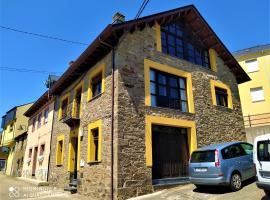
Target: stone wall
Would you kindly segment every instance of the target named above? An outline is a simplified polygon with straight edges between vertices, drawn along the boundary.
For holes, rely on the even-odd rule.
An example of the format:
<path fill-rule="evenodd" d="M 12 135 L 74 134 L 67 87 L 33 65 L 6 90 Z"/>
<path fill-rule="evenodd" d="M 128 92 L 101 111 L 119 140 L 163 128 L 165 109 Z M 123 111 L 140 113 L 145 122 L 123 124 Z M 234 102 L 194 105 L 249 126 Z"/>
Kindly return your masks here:
<path fill-rule="evenodd" d="M 117 48 L 117 53 L 119 57 L 116 64 L 119 70 L 119 87 L 118 114 L 119 118 L 118 131 L 118 177 L 117 194 L 119 199 L 123 199 L 148 193 L 153 191 L 152 182 L 152 172 L 151 168 L 146 167 L 145 156 L 145 115 L 153 115 L 171 118 L 191 120 L 195 121 L 196 125 L 197 139 L 198 147 L 214 143 L 236 140 L 246 141 L 244 130 L 242 114 L 236 80 L 234 76 L 218 57 L 217 60 L 217 73 L 213 71 L 191 63 L 162 53 L 156 50 L 155 27 L 151 28 L 147 27 L 142 31 L 136 31 L 132 34 L 125 35 L 121 40 L 120 44 Z M 194 114 L 180 112 L 182 111 L 166 108 L 157 108 L 145 106 L 144 77 L 144 59 L 146 58 L 159 63 L 168 65 L 184 71 L 190 72 L 192 76 L 193 91 L 195 110 Z M 233 98 L 233 109 L 225 108 L 218 106 L 214 106 L 212 102 L 210 83 L 210 79 L 219 80 L 231 87 Z"/>
<path fill-rule="evenodd" d="M 11 175 L 14 176 L 18 176 L 18 177 L 22 176 L 22 170 L 24 161 L 25 163 L 24 153 L 26 148 L 27 138 L 27 134 L 25 133 L 19 136 L 15 139 L 14 152 L 12 167 L 12 171 Z"/>

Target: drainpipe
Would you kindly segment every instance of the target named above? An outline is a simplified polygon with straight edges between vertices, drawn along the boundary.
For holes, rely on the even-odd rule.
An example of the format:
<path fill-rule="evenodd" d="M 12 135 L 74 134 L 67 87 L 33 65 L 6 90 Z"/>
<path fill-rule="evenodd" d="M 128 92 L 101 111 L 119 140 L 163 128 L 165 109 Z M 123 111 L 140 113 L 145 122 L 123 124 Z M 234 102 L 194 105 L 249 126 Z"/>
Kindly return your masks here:
<path fill-rule="evenodd" d="M 111 200 L 115 199 L 114 198 L 114 107 L 115 103 L 114 98 L 115 92 L 114 87 L 115 83 L 114 79 L 115 63 L 115 50 L 114 46 L 111 45 L 101 40 L 101 38 L 99 38 L 99 40 L 102 44 L 111 48 L 112 52 L 111 64 L 112 66 L 112 77 L 111 88 L 112 92 L 111 97 L 112 95 L 111 110 Z"/>
<path fill-rule="evenodd" d="M 53 127 L 55 117 L 56 113 L 55 115 L 56 107 L 56 100 L 58 99 L 53 97 L 54 107 L 53 112 L 52 110 L 53 114 L 52 125 L 51 132 L 50 145 L 50 149 L 48 161 L 48 165 L 47 178 L 47 183 L 49 180 L 50 164 L 51 156 L 52 141 Z M 48 114 L 49 116 L 49 113 Z"/>

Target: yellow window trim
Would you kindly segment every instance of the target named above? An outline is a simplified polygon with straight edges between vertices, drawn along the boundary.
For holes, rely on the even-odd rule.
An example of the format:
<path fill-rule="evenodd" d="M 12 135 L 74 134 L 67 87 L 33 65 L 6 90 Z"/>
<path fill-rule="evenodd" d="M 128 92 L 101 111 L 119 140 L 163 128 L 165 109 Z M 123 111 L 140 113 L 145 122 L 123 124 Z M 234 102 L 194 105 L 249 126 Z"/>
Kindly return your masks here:
<path fill-rule="evenodd" d="M 77 90 L 80 88 L 82 88 L 81 95 L 81 100 L 80 109 L 80 113 L 79 115 L 81 118 L 82 114 L 82 106 L 83 96 L 84 84 L 84 80 L 83 80 L 75 87 L 74 92 L 74 96 L 72 104 L 72 115 L 74 118 L 76 114 L 75 112 L 76 110 L 75 109 L 76 105 L 75 98 L 77 94 Z"/>
<path fill-rule="evenodd" d="M 91 87 L 92 80 L 94 77 L 100 73 L 102 73 L 102 82 L 101 91 L 102 89 L 101 93 L 104 93 L 105 89 L 105 63 L 102 64 L 90 70 L 88 77 L 88 101 L 89 101 L 93 98 L 92 85 Z"/>
<path fill-rule="evenodd" d="M 91 143 L 93 142 L 92 139 L 92 131 L 93 129 L 97 129 L 98 127 L 98 140 L 99 138 L 98 143 L 98 162 L 102 161 L 101 160 L 102 150 L 101 152 L 102 148 L 101 146 L 102 144 L 102 120 L 98 120 L 94 122 L 89 124 L 88 127 L 88 144 L 87 161 L 88 163 L 95 162 L 91 157 L 90 152 L 91 154 L 91 147 L 92 149 Z"/>
<path fill-rule="evenodd" d="M 153 163 L 152 158 L 152 125 L 160 125 L 177 127 L 184 128 L 188 128 L 188 138 L 189 150 L 190 156 L 193 151 L 197 149 L 197 141 L 196 130 L 196 126 L 194 121 L 183 120 L 179 119 L 169 118 L 154 116 L 146 115 L 145 120 L 145 135 L 146 155 L 146 163 L 147 167 L 152 167 Z"/>
<path fill-rule="evenodd" d="M 68 170 L 69 172 L 73 172 L 74 170 L 74 166 L 72 162 L 75 162 L 72 159 L 72 158 L 75 153 L 76 150 L 77 152 L 77 171 L 81 170 L 80 169 L 80 141 L 79 132 L 79 128 L 77 128 L 71 131 L 69 136 L 70 140 L 69 142 L 68 159 Z M 75 149 L 73 148 L 71 139 L 76 137 L 78 138 L 77 149 Z"/>
<path fill-rule="evenodd" d="M 56 165 L 63 165 L 64 153 L 64 134 L 61 134 L 63 135 L 59 135 L 57 138 L 57 141 L 56 146 L 57 144 L 56 149 Z M 59 143 L 61 140 L 63 145 L 62 148 L 62 154 L 60 159 L 59 157 Z"/>
<path fill-rule="evenodd" d="M 232 110 L 233 106 L 232 99 L 232 95 L 230 87 L 223 83 L 219 81 L 214 80 L 210 80 L 211 92 L 213 105 L 217 106 L 216 98 L 215 87 L 216 87 L 226 90 L 228 95 L 228 108 L 231 108 Z"/>
<path fill-rule="evenodd" d="M 144 67 L 145 87 L 145 105 L 147 106 L 151 106 L 151 102 L 150 85 L 150 68 L 165 72 L 171 74 L 181 77 L 187 78 L 186 79 L 187 94 L 188 106 L 188 111 L 189 113 L 193 113 L 195 112 L 193 95 L 192 86 L 192 78 L 191 73 L 177 69 L 173 67 L 155 62 L 148 59 L 144 59 Z"/>
<path fill-rule="evenodd" d="M 217 59 L 217 54 L 215 50 L 213 49 L 209 49 L 209 55 L 210 65 L 211 69 L 215 72 L 217 72 L 217 62 L 216 57 Z"/>
<path fill-rule="evenodd" d="M 160 25 L 156 22 L 155 24 L 156 34 L 156 45 L 157 51 L 161 52 L 162 51 L 162 47 L 161 44 L 162 46 L 161 41 L 161 29 Z"/>
<path fill-rule="evenodd" d="M 58 119 L 61 120 L 62 118 L 62 103 L 67 97 L 68 101 L 68 105 L 69 104 L 70 92 L 69 92 L 64 95 L 60 97 L 60 103 L 58 111 Z"/>

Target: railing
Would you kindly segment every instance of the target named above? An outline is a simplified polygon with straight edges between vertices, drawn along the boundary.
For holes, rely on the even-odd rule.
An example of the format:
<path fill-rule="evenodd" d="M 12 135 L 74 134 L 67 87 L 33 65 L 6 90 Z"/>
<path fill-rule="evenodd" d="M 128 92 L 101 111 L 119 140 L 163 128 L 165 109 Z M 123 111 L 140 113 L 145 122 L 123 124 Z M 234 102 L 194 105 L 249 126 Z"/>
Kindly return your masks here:
<path fill-rule="evenodd" d="M 244 124 L 246 128 L 252 127 L 256 127 L 261 126 L 270 125 L 270 113 L 264 113 L 260 114 L 244 116 Z"/>
<path fill-rule="evenodd" d="M 67 124 L 70 125 L 76 125 L 80 119 L 80 110 L 78 106 L 75 106 L 74 112 L 73 109 L 72 104 L 68 106 L 66 110 L 62 110 L 62 115 L 61 120 L 62 122 Z"/>

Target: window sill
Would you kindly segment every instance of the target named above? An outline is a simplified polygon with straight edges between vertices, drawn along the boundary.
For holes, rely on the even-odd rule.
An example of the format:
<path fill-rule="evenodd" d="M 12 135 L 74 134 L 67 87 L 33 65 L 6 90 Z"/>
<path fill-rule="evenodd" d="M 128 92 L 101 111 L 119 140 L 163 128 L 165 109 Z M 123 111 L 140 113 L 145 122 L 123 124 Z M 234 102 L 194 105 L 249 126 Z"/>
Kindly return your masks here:
<path fill-rule="evenodd" d="M 101 163 L 101 161 L 91 161 L 87 162 L 89 165 L 97 165 Z"/>
<path fill-rule="evenodd" d="M 97 99 L 105 93 L 103 92 L 95 96 L 88 100 L 88 102 L 90 102 L 96 99 Z"/>
<path fill-rule="evenodd" d="M 167 107 L 151 106 L 145 106 L 150 108 L 153 109 L 158 109 L 167 110 L 171 110 L 180 112 L 184 114 L 193 114 L 196 112 L 189 112 L 181 111 L 180 109 L 176 109 Z"/>
<path fill-rule="evenodd" d="M 264 99 L 262 100 L 252 101 L 252 103 L 256 103 L 263 102 L 266 100 Z"/>
<path fill-rule="evenodd" d="M 232 108 L 219 105 L 214 105 L 214 107 L 216 107 L 218 109 L 226 111 L 231 111 L 234 109 Z"/>

